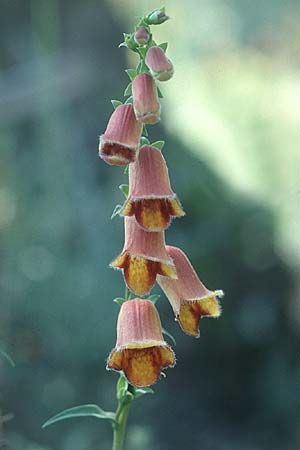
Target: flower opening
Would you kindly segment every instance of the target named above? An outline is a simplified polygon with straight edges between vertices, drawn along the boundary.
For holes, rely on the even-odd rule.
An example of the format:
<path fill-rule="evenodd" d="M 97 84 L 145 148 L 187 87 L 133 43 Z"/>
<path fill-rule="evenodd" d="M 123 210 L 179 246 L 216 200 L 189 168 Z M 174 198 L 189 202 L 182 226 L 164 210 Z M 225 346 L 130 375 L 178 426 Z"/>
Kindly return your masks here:
<path fill-rule="evenodd" d="M 171 257 L 167 254 L 165 243 L 164 232 L 147 232 L 139 226 L 134 217 L 125 217 L 124 223 L 125 225 L 125 243 L 122 253 L 109 265 L 114 268 L 122 269 L 127 286 L 138 295 L 142 296 L 148 293 L 155 283 L 158 274 L 167 277 L 176 278 L 176 270 Z"/>
<path fill-rule="evenodd" d="M 168 246 L 166 248 L 169 255 L 173 260 L 177 271 L 177 280 L 172 280 L 161 277 L 157 278 L 158 283 L 169 300 L 179 323 L 184 332 L 192 336 L 199 337 L 199 322 L 202 317 L 219 317 L 221 313 L 221 309 L 218 301 L 218 297 L 222 297 L 223 293 L 221 290 L 213 291 L 208 290 L 199 279 L 195 271 L 187 257 L 179 248 Z"/>
<path fill-rule="evenodd" d="M 142 130 L 142 124 L 136 120 L 132 104 L 125 104 L 117 107 L 111 116 L 104 134 L 100 136 L 99 151 L 99 156 L 107 163 L 111 165 L 126 165 L 134 161 L 139 144 L 139 142 Z"/>
<path fill-rule="evenodd" d="M 121 307 L 118 319 L 117 328 L 117 340 L 116 345 L 110 354 L 108 359 L 107 368 L 123 372 L 132 385 L 140 387 L 145 387 L 156 383 L 159 378 L 162 369 L 175 365 L 175 356 L 173 351 L 163 339 L 160 319 L 157 311 L 153 303 L 148 300 L 142 300 L 137 298 L 125 302 Z"/>
<path fill-rule="evenodd" d="M 138 157 L 134 164 L 130 165 L 129 170 L 129 194 L 121 212 L 123 216 L 134 216 L 141 227 L 148 231 L 161 231 L 168 227 L 171 221 L 172 217 L 180 217 L 185 214 L 176 195 L 171 189 L 167 166 L 164 158 L 160 150 L 154 147 L 146 145 L 140 148 Z"/>

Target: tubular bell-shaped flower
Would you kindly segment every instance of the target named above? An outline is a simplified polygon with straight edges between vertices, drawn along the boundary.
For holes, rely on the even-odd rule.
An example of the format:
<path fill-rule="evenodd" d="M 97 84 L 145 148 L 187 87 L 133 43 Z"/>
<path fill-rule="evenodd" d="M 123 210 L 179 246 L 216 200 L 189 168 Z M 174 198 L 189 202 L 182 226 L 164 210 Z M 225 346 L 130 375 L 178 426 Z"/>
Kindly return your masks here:
<path fill-rule="evenodd" d="M 174 68 L 172 62 L 166 57 L 165 53 L 161 47 L 157 46 L 153 46 L 148 49 L 145 60 L 146 64 L 149 68 L 151 73 L 154 78 L 160 81 L 167 81 L 172 77 L 174 72 Z"/>
<path fill-rule="evenodd" d="M 183 331 L 192 336 L 199 337 L 199 321 L 201 317 L 219 317 L 221 313 L 220 305 L 216 297 L 222 297 L 224 293 L 220 290 L 216 291 L 211 291 L 206 288 L 200 280 L 187 257 L 179 248 L 168 246 L 166 248 L 169 255 L 173 260 L 177 271 L 177 280 L 172 280 L 159 276 L 157 279 L 158 283 L 171 303 L 171 305 Z"/>
<path fill-rule="evenodd" d="M 116 268 L 123 269 L 124 276 L 127 286 L 138 295 L 142 296 L 148 293 L 155 283 L 157 274 L 176 279 L 176 270 L 173 262 L 166 250 L 165 243 L 164 232 L 146 232 L 139 226 L 134 217 L 127 217 L 124 219 L 125 227 L 125 244 L 122 252 L 109 266 Z"/>
<path fill-rule="evenodd" d="M 104 134 L 100 136 L 99 151 L 99 156 L 107 163 L 111 165 L 126 165 L 134 161 L 139 144 L 139 142 L 142 130 L 142 124 L 136 120 L 132 104 L 125 104 L 117 107 L 111 116 Z"/>
<path fill-rule="evenodd" d="M 145 73 L 137 74 L 132 83 L 133 107 L 137 120 L 142 122 L 146 124 L 154 124 L 160 120 L 160 104 L 158 99 L 157 88 L 155 82 L 151 76 Z"/>
<path fill-rule="evenodd" d="M 161 231 L 168 227 L 172 217 L 179 217 L 185 214 L 176 195 L 172 190 L 170 184 L 167 166 L 164 158 L 160 150 L 154 147 L 146 145 L 140 148 L 138 157 L 134 164 L 129 166 L 129 195 L 120 214 L 127 216 L 134 216 L 141 227 L 148 231 Z"/>
<path fill-rule="evenodd" d="M 158 379 L 162 369 L 175 364 L 175 356 L 172 350 L 167 343 L 163 339 L 160 319 L 157 311 L 153 303 L 148 300 L 142 300 L 137 298 L 123 303 L 119 314 L 117 326 L 117 339 L 116 346 L 109 355 L 107 366 L 108 369 L 113 369 L 117 371 L 123 371 L 130 383 L 135 386 L 144 387 L 154 384 Z"/>

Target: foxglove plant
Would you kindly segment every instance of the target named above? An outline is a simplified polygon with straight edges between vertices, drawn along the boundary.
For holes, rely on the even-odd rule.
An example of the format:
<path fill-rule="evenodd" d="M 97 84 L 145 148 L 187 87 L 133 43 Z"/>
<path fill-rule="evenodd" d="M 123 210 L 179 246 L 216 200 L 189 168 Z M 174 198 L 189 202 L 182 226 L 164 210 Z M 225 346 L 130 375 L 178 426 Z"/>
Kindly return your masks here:
<path fill-rule="evenodd" d="M 163 333 L 170 335 L 162 328 L 155 302 L 159 296 L 149 294 L 156 280 L 171 303 L 175 316 L 184 332 L 195 337 L 199 337 L 199 320 L 203 317 L 219 317 L 221 313 L 218 297 L 222 297 L 222 291 L 210 291 L 203 285 L 185 254 L 178 248 L 166 245 L 165 240 L 165 229 L 171 224 L 171 219 L 185 215 L 179 200 L 171 187 L 166 161 L 162 154 L 164 141 L 158 141 L 150 144 L 146 125 L 153 125 L 159 121 L 161 107 L 159 99 L 162 95 L 156 81 L 168 81 L 174 73 L 173 65 L 166 55 L 167 43 L 157 44 L 152 37 L 151 26 L 164 23 L 169 18 L 162 7 L 140 18 L 133 33 L 124 35 L 124 42 L 119 46 L 124 46 L 136 53 L 140 57 L 136 68 L 125 70 L 131 80 L 124 93 L 126 99 L 124 103 L 118 100 L 111 100 L 115 109 L 110 118 L 105 132 L 100 136 L 99 155 L 108 165 L 124 165 L 129 172 L 129 185 L 119 186 L 126 198 L 124 205 L 117 205 L 111 217 L 124 216 L 125 240 L 122 252 L 111 262 L 110 267 L 122 270 L 126 284 L 124 297 L 120 297 L 114 300 L 121 306 L 117 324 L 117 341 L 107 360 L 107 369 L 121 372 L 117 387 L 118 406 L 116 412 L 106 412 L 96 405 L 81 405 L 62 412 L 47 421 L 44 427 L 69 417 L 92 416 L 110 421 L 113 429 L 113 450 L 121 450 L 123 446 L 127 419 L 131 403 L 136 398 L 148 393 L 153 393 L 150 386 L 157 382 L 163 369 L 175 366 L 175 354 L 163 337 Z"/>

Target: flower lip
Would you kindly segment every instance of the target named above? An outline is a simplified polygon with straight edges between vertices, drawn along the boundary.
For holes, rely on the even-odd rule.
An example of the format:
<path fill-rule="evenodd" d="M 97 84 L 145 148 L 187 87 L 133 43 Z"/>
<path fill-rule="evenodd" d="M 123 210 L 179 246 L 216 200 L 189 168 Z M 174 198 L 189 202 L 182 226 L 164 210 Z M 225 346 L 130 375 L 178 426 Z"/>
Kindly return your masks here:
<path fill-rule="evenodd" d="M 147 231 L 161 231 L 169 227 L 172 217 L 180 217 L 185 214 L 178 198 L 171 188 L 166 162 L 160 150 L 151 146 L 145 145 L 140 148 L 136 162 L 129 167 L 129 194 L 120 213 L 125 216 L 132 216 L 134 215 L 140 226 Z"/>
<path fill-rule="evenodd" d="M 136 386 L 144 387 L 154 384 L 158 379 L 162 369 L 170 366 L 174 366 L 175 362 L 175 356 L 172 349 L 163 339 L 160 319 L 157 311 L 153 303 L 148 300 L 142 300 L 137 298 L 123 303 L 120 310 L 117 327 L 117 342 L 115 347 L 110 354 L 108 359 L 107 368 L 119 371 L 123 371 L 130 383 Z"/>
<path fill-rule="evenodd" d="M 125 240 L 124 247 L 121 254 L 109 265 L 114 268 L 122 269 L 127 286 L 138 295 L 143 296 L 149 292 L 155 283 L 157 275 L 161 275 L 167 277 L 176 278 L 176 270 L 172 259 L 166 251 L 164 233 L 162 232 L 148 232 L 144 230 L 139 226 L 134 217 L 125 217 L 124 221 L 125 227 Z"/>
<path fill-rule="evenodd" d="M 131 104 L 125 104 L 117 107 L 111 116 L 104 134 L 100 135 L 99 150 L 99 155 L 106 163 L 113 165 L 125 165 L 134 161 L 139 145 L 139 141 L 142 130 L 142 124 L 136 120 L 133 108 Z"/>
<path fill-rule="evenodd" d="M 177 273 L 177 280 L 171 280 L 158 276 L 157 281 L 160 286 L 169 300 L 174 311 L 175 316 L 184 332 L 195 337 L 200 337 L 199 326 L 199 322 L 202 317 L 219 317 L 221 313 L 221 309 L 217 298 L 224 296 L 223 291 L 219 290 L 213 291 L 208 290 L 199 279 L 194 269 L 186 256 L 180 249 L 170 246 L 166 247 L 168 254 L 173 258 Z"/>

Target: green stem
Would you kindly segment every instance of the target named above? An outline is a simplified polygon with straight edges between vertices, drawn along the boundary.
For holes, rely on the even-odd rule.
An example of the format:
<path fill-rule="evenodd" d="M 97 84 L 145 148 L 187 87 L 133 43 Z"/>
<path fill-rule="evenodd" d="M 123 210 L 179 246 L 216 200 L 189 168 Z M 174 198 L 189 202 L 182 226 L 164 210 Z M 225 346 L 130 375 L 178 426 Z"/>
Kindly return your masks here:
<path fill-rule="evenodd" d="M 113 445 L 112 450 L 122 450 L 123 446 L 126 429 L 127 420 L 131 404 L 131 400 L 125 403 L 119 403 L 116 413 L 116 424 L 114 425 L 113 438 Z"/>

